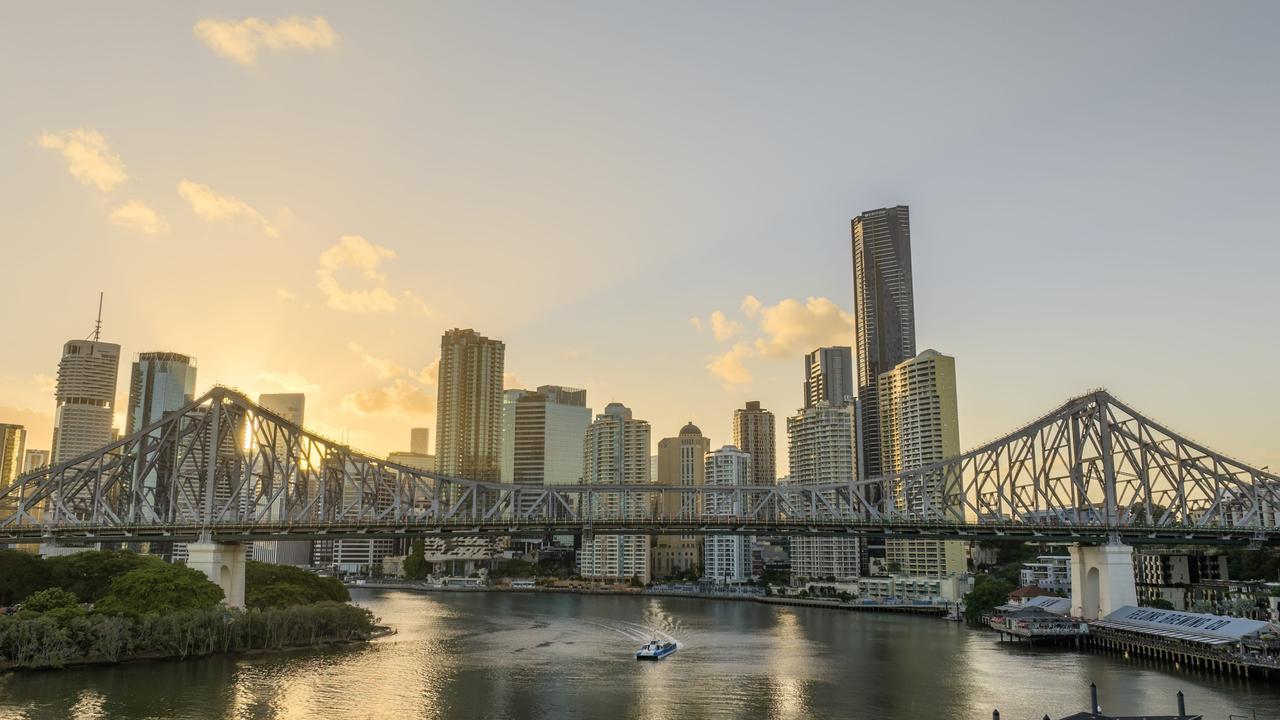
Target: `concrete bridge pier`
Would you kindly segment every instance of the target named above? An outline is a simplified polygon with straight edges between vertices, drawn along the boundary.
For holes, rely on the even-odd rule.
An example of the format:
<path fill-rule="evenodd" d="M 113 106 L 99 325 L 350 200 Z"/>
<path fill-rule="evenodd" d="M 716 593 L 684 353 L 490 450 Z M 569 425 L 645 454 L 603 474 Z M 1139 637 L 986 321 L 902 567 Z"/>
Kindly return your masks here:
<path fill-rule="evenodd" d="M 1098 546 L 1073 545 L 1069 547 L 1072 577 L 1071 612 L 1075 616 L 1090 620 L 1099 619 L 1126 605 L 1138 606 L 1132 559 L 1133 549 L 1117 541 L 1104 545 Z"/>
<path fill-rule="evenodd" d="M 243 608 L 245 601 L 245 588 L 246 550 L 242 543 L 215 543 L 202 538 L 202 542 L 188 544 L 188 567 L 200 571 L 223 590 L 226 606 L 234 608 Z"/>

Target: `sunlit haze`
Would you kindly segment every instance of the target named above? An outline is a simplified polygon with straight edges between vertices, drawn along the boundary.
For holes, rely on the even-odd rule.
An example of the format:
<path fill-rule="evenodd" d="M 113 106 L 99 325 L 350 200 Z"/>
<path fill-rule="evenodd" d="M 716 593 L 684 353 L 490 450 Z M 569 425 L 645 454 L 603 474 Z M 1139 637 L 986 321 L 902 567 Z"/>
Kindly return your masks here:
<path fill-rule="evenodd" d="M 694 420 L 718 447 L 729 442 L 732 410 L 756 399 L 782 419 L 802 404 L 803 354 L 819 346 L 853 344 L 850 218 L 868 209 L 910 204 L 917 346 L 955 356 L 962 446 L 990 440 L 1088 389 L 1100 386 L 1170 427 L 1256 466 L 1280 466 L 1273 410 L 1280 404 L 1275 191 L 1280 185 L 1279 5 L 1182 3 L 775 5 L 749 3 L 543 4 L 158 3 L 8 3 L 1 11 L 0 214 L 4 249 L 0 421 L 26 424 L 29 448 L 47 448 L 52 434 L 54 377 L 63 342 L 92 332 L 100 290 L 105 293 L 102 339 L 122 345 L 119 408 L 128 390 L 128 363 L 139 351 L 176 351 L 198 358 L 198 394 L 215 382 L 257 392 L 305 391 L 309 427 L 379 454 L 407 448 L 411 426 L 433 427 L 440 337 L 448 328 L 470 328 L 506 343 L 507 387 L 553 384 L 584 388 L 595 413 L 617 400 L 652 424 L 654 443 Z"/>

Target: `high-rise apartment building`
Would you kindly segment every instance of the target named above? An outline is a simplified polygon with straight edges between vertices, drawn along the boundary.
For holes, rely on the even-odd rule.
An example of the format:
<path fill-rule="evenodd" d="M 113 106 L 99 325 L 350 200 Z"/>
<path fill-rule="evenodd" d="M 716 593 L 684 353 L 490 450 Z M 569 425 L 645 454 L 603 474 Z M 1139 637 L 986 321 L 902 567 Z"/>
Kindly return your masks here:
<path fill-rule="evenodd" d="M 310 540 L 281 540 L 277 541 L 254 541 L 252 545 L 252 558 L 258 561 L 286 565 L 303 566 L 312 563 L 314 542 Z M 257 404 L 263 409 L 280 416 L 284 420 L 299 427 L 305 427 L 305 393 L 268 393 L 258 395 Z M 284 483 L 297 483 L 297 476 L 282 478 Z"/>
<path fill-rule="evenodd" d="M 702 486 L 705 479 L 704 459 L 710 449 L 710 441 L 691 421 L 683 427 L 677 437 L 665 438 L 658 442 L 657 470 L 656 483 L 669 486 Z M 652 552 L 652 573 L 654 577 L 663 578 L 698 570 L 702 564 L 703 541 L 699 535 L 661 535 L 654 538 Z M 662 516 L 672 518 L 697 516 L 700 512 L 697 497 L 690 495 L 666 495 L 659 501 L 662 505 L 658 510 Z"/>
<path fill-rule="evenodd" d="M 436 458 L 438 471 L 448 476 L 483 481 L 499 481 L 501 468 L 503 382 L 505 345 L 500 341 L 489 339 L 470 329 L 451 329 L 442 336 L 438 383 L 436 438 Z"/>
<path fill-rule="evenodd" d="M 421 454 L 430 454 L 432 451 L 430 443 L 430 429 L 425 427 L 420 428 L 411 428 L 410 433 L 410 452 Z"/>
<path fill-rule="evenodd" d="M 280 416 L 289 423 L 302 427 L 305 419 L 305 393 L 267 393 L 259 395 L 257 404 L 264 409 Z"/>
<path fill-rule="evenodd" d="M 633 418 L 631 410 L 619 403 L 610 403 L 589 427 L 585 435 L 583 453 L 583 484 L 624 484 L 647 485 L 650 477 L 650 427 L 647 422 Z M 583 539 L 577 558 L 579 574 L 586 578 L 625 581 L 635 578 L 646 583 L 650 578 L 649 555 L 649 538 L 645 535 L 598 535 Z M 648 496 L 643 493 L 624 492 L 596 493 L 589 511 L 595 518 L 619 520 L 643 518 L 647 512 Z"/>
<path fill-rule="evenodd" d="M 51 461 L 51 452 L 48 450 L 27 448 L 25 451 L 22 473 L 25 474 L 49 465 Z"/>
<path fill-rule="evenodd" d="M 861 406 L 860 451 L 860 478 L 876 477 L 881 471 L 882 459 L 879 424 L 880 416 L 877 396 L 879 376 L 916 354 L 911 259 L 909 208 L 903 205 L 864 212 L 852 220 L 852 236 L 855 297 L 855 341 L 857 356 L 857 395 Z"/>
<path fill-rule="evenodd" d="M 705 537 L 704 545 L 704 577 L 714 582 L 730 584 L 749 582 L 752 577 L 752 552 L 753 538 L 748 536 L 724 534 L 712 534 Z M 705 456 L 705 484 L 709 487 L 732 488 L 750 486 L 751 457 L 734 446 L 725 446 Z M 742 515 L 746 509 L 742 506 L 747 501 L 741 494 L 713 493 L 706 497 L 705 515 L 710 516 L 736 517 Z"/>
<path fill-rule="evenodd" d="M 54 464 L 64 462 L 99 449 L 111 442 L 120 349 L 120 345 L 92 340 L 71 340 L 64 345 L 57 376 L 55 425 L 52 451 Z"/>
<path fill-rule="evenodd" d="M 775 418 L 772 412 L 762 408 L 759 401 L 748 401 L 743 408 L 735 410 L 733 420 L 733 445 L 751 456 L 751 466 L 750 485 L 775 485 L 777 476 L 775 434 Z"/>
<path fill-rule="evenodd" d="M 815 484 L 848 482 L 855 477 L 857 470 L 855 409 L 852 405 L 835 406 L 822 402 L 812 407 L 804 408 L 787 420 L 790 476 L 790 484 Z M 838 581 L 851 581 L 859 578 L 861 562 L 859 540 L 846 538 L 797 535 L 791 539 L 791 571 L 793 577 L 816 578 L 833 578 Z M 838 517 L 845 518 L 851 515 L 853 509 L 833 492 L 824 496 Z M 820 519 L 832 514 L 832 510 L 819 510 Z"/>
<path fill-rule="evenodd" d="M 4 492 L 24 471 L 26 431 L 24 426 L 16 424 L 0 424 L 0 493 Z M 16 508 L 16 502 L 1 501 L 0 508 L 9 509 Z"/>
<path fill-rule="evenodd" d="M 586 390 L 544 384 L 534 391 L 523 394 L 515 403 L 512 436 L 513 454 L 511 483 L 532 486 L 577 484 L 581 481 L 584 437 L 591 422 L 591 410 L 586 407 Z"/>
<path fill-rule="evenodd" d="M 887 475 L 919 468 L 960 454 L 954 359 L 931 349 L 900 363 L 879 377 L 878 388 L 882 462 L 881 474 Z M 917 577 L 940 577 L 962 574 L 967 570 L 967 547 L 963 541 L 887 540 L 886 561 L 891 572 Z M 957 478 L 946 479 L 940 472 L 937 477 L 883 499 L 886 505 L 927 518 L 952 521 L 962 519 Z"/>
<path fill-rule="evenodd" d="M 804 407 L 812 407 L 823 401 L 835 407 L 852 403 L 856 395 L 856 391 L 853 381 L 854 372 L 853 368 L 852 347 L 820 347 L 805 356 Z"/>

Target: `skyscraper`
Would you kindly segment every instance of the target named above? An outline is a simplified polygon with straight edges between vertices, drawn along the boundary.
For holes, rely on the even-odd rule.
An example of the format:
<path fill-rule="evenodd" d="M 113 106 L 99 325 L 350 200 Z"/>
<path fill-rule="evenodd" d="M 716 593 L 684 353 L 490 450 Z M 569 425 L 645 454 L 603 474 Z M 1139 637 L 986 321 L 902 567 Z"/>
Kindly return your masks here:
<path fill-rule="evenodd" d="M 597 416 L 586 432 L 583 451 L 583 484 L 648 484 L 650 475 L 650 427 L 647 422 L 633 418 L 631 410 L 619 403 L 609 403 L 602 414 Z M 635 578 L 642 582 L 648 582 L 650 576 L 649 559 L 649 538 L 645 535 L 598 535 L 584 539 L 577 555 L 579 574 L 586 578 L 625 581 Z M 588 510 L 593 517 L 603 519 L 640 519 L 646 515 L 648 498 L 644 493 L 623 492 L 596 493 Z"/>
<path fill-rule="evenodd" d="M 24 471 L 25 449 L 26 431 L 24 426 L 15 424 L 0 424 L 0 493 L 4 492 Z M 7 509 L 17 507 L 15 502 L 4 502 L 3 507 Z"/>
<path fill-rule="evenodd" d="M 805 355 L 804 407 L 812 407 L 823 401 L 835 406 L 852 403 L 856 393 L 853 383 L 853 372 L 852 347 L 821 347 Z"/>
<path fill-rule="evenodd" d="M 512 410 L 512 467 L 510 481 L 517 485 L 534 486 L 578 484 L 581 480 L 584 436 L 591 423 L 591 410 L 586 407 L 586 390 L 543 384 L 534 392 L 525 392 L 516 401 Z M 536 498 L 527 496 L 522 502 L 532 504 Z"/>
<path fill-rule="evenodd" d="M 132 367 L 128 406 L 124 434 L 131 434 L 163 418 L 165 414 L 178 410 L 193 400 L 196 378 L 196 366 L 194 358 L 177 353 L 167 352 L 147 352 L 139 354 Z"/>
<path fill-rule="evenodd" d="M 22 473 L 25 474 L 46 466 L 50 464 L 51 454 L 49 450 L 27 448 L 25 451 Z"/>
<path fill-rule="evenodd" d="M 430 437 L 430 428 L 411 428 L 410 451 L 418 454 L 427 455 L 431 453 Z"/>
<path fill-rule="evenodd" d="M 777 476 L 775 436 L 775 418 L 772 412 L 761 408 L 759 401 L 748 401 L 743 408 L 735 410 L 733 420 L 733 445 L 751 456 L 750 485 L 775 485 Z"/>
<path fill-rule="evenodd" d="M 704 459 L 709 451 L 710 442 L 691 421 L 683 427 L 677 437 L 665 438 L 658 442 L 657 471 L 656 484 L 671 486 L 699 486 L 705 483 Z M 660 535 L 655 537 L 652 552 L 652 572 L 655 577 L 669 577 L 675 574 L 698 570 L 702 563 L 702 538 L 697 535 Z M 691 495 L 666 495 L 660 501 L 663 505 L 659 509 L 663 517 L 693 517 L 700 513 L 696 496 Z"/>
<path fill-rule="evenodd" d="M 64 345 L 57 376 L 55 425 L 52 451 L 54 464 L 64 462 L 99 449 L 111 442 L 120 349 L 120 345 L 92 340 L 71 340 Z"/>
<path fill-rule="evenodd" d="M 436 458 L 438 471 L 446 475 L 473 480 L 496 481 L 500 478 L 504 358 L 505 346 L 501 341 L 491 340 L 470 329 L 452 329 L 442 336 L 438 383 L 436 438 Z"/>
<path fill-rule="evenodd" d="M 268 563 L 299 566 L 312 563 L 314 542 L 310 540 L 275 540 L 273 541 L 253 541 L 252 546 L 252 555 L 255 560 Z M 269 393 L 259 395 L 257 403 L 261 408 L 280 416 L 286 421 L 299 427 L 303 427 L 305 423 L 305 393 Z M 296 483 L 298 478 L 294 477 L 282 478 L 283 483 Z M 291 472 L 297 472 L 295 467 Z"/>
<path fill-rule="evenodd" d="M 711 534 L 706 537 L 704 543 L 704 577 L 719 583 L 742 583 L 750 581 L 752 576 L 752 537 L 727 534 Z M 705 455 L 705 484 L 709 487 L 740 487 L 749 485 L 751 466 L 749 455 L 733 446 L 725 446 L 716 451 Z M 727 494 L 708 494 L 706 501 L 705 515 L 731 517 L 740 516 L 745 512 L 743 496 Z"/>
<path fill-rule="evenodd" d="M 305 414 L 305 393 L 269 393 L 259 395 L 257 404 L 264 409 L 282 417 L 285 421 L 300 427 L 304 426 Z"/>
<path fill-rule="evenodd" d="M 532 391 L 524 389 L 506 389 L 502 391 L 501 442 L 500 470 L 499 477 L 503 483 L 511 483 L 514 475 L 515 441 L 515 423 L 517 402 Z"/>
<path fill-rule="evenodd" d="M 879 423 L 880 417 L 877 396 L 879 375 L 916 354 L 911 262 L 909 208 L 903 205 L 864 212 L 852 220 L 852 236 L 855 295 L 855 340 L 857 355 L 857 394 L 861 406 L 860 451 L 860 478 L 871 478 L 880 474 L 882 463 Z"/>
<path fill-rule="evenodd" d="M 812 407 L 804 408 L 787 420 L 789 447 L 790 483 L 795 484 L 815 484 L 848 482 L 855 476 L 857 467 L 855 410 L 852 405 L 835 406 L 822 402 Z M 791 570 L 793 577 L 818 578 L 834 577 L 838 581 L 854 580 L 859 576 L 861 563 L 859 540 L 855 539 L 811 536 L 800 534 L 791 539 Z M 823 497 L 835 511 L 834 517 L 847 518 L 853 509 L 832 491 Z M 818 519 L 826 519 L 832 512 L 824 509 Z"/>
<path fill-rule="evenodd" d="M 960 454 L 954 358 L 929 349 L 881 374 L 878 385 L 881 443 L 883 454 L 881 474 L 887 475 L 918 468 Z M 963 541 L 906 540 L 887 540 L 886 558 L 890 571 L 910 576 L 941 577 L 965 573 L 967 567 L 967 549 Z M 920 486 L 912 486 L 907 492 L 884 498 L 887 505 L 936 520 L 960 521 L 962 509 L 956 496 L 960 491 L 957 478 L 946 478 L 941 474 Z"/>

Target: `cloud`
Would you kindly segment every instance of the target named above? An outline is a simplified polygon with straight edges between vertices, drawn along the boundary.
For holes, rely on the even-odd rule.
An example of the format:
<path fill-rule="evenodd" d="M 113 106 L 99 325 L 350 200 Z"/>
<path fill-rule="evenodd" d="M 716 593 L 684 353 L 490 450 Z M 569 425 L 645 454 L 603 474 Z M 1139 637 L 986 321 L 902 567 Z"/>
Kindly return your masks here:
<path fill-rule="evenodd" d="M 139 200 L 130 200 L 110 214 L 110 220 L 114 225 L 126 229 L 141 232 L 148 235 L 155 235 L 167 232 L 169 228 L 168 222 L 154 210 Z"/>
<path fill-rule="evenodd" d="M 386 379 L 408 373 L 406 369 L 393 361 L 389 359 L 378 357 L 368 353 L 360 344 L 353 342 L 348 342 L 348 349 L 360 356 L 363 364 L 374 371 L 377 377 L 381 379 Z"/>
<path fill-rule="evenodd" d="M 430 309 L 424 300 L 411 290 L 404 290 L 402 295 L 407 305 L 411 306 L 423 315 L 430 315 Z"/>
<path fill-rule="evenodd" d="M 710 318 L 710 322 L 714 337 L 718 341 L 726 341 L 730 339 L 735 335 L 743 330 L 742 324 L 736 321 L 728 319 L 726 315 L 722 311 L 716 310 L 711 313 Z"/>
<path fill-rule="evenodd" d="M 751 346 L 745 342 L 738 342 L 729 350 L 721 354 L 710 357 L 706 368 L 714 376 L 720 379 L 725 390 L 732 390 L 750 385 L 753 381 L 753 377 L 745 365 L 744 360 L 752 355 Z"/>
<path fill-rule="evenodd" d="M 689 322 L 700 334 L 704 329 L 703 324 L 700 318 L 696 316 L 689 318 Z"/>
<path fill-rule="evenodd" d="M 41 374 L 37 374 L 31 377 L 32 384 L 42 393 L 51 395 L 56 392 L 56 379 L 52 376 Z"/>
<path fill-rule="evenodd" d="M 740 310 L 748 319 L 755 320 L 759 315 L 763 304 L 758 299 L 751 295 L 747 295 L 742 302 L 740 306 Z"/>
<path fill-rule="evenodd" d="M 396 258 L 396 253 L 388 248 L 376 245 L 359 236 L 349 235 L 341 237 L 339 241 L 324 251 L 319 258 L 320 267 L 316 272 L 317 285 L 325 296 L 327 307 L 343 312 L 363 314 L 391 313 L 396 310 L 399 300 L 385 289 L 385 277 L 376 270 L 384 261 Z M 362 290 L 348 290 L 337 280 L 336 273 L 343 268 L 358 269 L 366 279 L 373 282 L 374 287 Z"/>
<path fill-rule="evenodd" d="M 250 219 L 260 225 L 264 234 L 272 238 L 279 237 L 280 232 L 279 227 L 269 221 L 256 209 L 247 203 L 232 196 L 219 194 L 208 185 L 197 183 L 185 178 L 178 184 L 178 194 L 188 201 L 193 212 L 202 219 L 209 221 L 227 221 L 242 217 Z"/>
<path fill-rule="evenodd" d="M 319 386 L 311 382 L 295 370 L 289 370 L 285 372 L 275 372 L 267 371 L 259 372 L 256 377 L 260 381 L 276 386 L 286 392 L 298 392 L 302 393 L 315 392 L 319 390 Z"/>
<path fill-rule="evenodd" d="M 292 302 L 296 301 L 297 297 L 295 294 L 284 288 L 276 288 L 275 293 L 277 298 L 285 302 Z"/>
<path fill-rule="evenodd" d="M 580 359 L 582 357 L 582 353 L 577 350 L 565 350 L 560 353 L 561 360 L 572 361 Z"/>
<path fill-rule="evenodd" d="M 505 371 L 504 374 L 504 381 L 503 385 L 504 389 L 519 389 L 525 387 L 520 380 L 513 372 Z"/>
<path fill-rule="evenodd" d="M 69 173 L 82 184 L 97 187 L 98 191 L 109 192 L 128 179 L 124 164 L 118 155 L 112 152 L 104 136 L 95 130 L 81 128 L 60 133 L 42 133 L 36 142 L 40 147 L 60 152 L 67 162 Z"/>
<path fill-rule="evenodd" d="M 204 19 L 197 22 L 193 29 L 194 35 L 218 55 L 244 66 L 256 65 L 259 50 L 264 48 L 276 51 L 292 49 L 308 50 L 333 48 L 337 43 L 338 35 L 323 17 L 306 18 L 293 16 L 272 22 L 252 17 L 241 20 L 226 20 Z"/>
<path fill-rule="evenodd" d="M 846 346 L 852 343 L 854 332 L 854 317 L 829 299 L 808 297 L 804 303 L 794 299 L 785 299 L 772 306 L 762 306 L 757 309 L 758 326 L 765 336 L 755 341 L 755 348 L 762 356 L 777 359 L 791 359 L 820 347 L 833 345 Z"/>
<path fill-rule="evenodd" d="M 427 415 L 435 412 L 436 396 L 410 381 L 403 378 L 396 378 L 389 385 L 353 392 L 344 397 L 342 403 L 344 407 L 359 414 L 366 415 L 381 414 L 391 412 L 412 415 Z"/>

